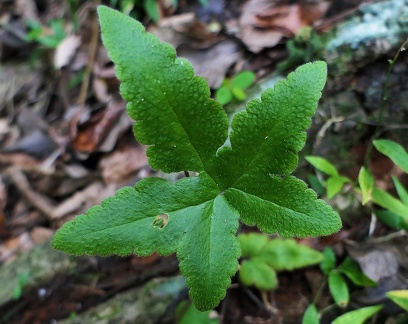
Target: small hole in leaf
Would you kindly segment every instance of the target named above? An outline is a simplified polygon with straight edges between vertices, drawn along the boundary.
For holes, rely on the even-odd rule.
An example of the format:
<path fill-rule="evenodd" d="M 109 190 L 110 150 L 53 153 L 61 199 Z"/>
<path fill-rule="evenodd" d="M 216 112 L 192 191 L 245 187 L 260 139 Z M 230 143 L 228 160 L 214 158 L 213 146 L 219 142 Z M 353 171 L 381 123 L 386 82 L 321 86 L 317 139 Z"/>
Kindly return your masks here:
<path fill-rule="evenodd" d="M 163 213 L 155 217 L 155 218 L 152 225 L 161 229 L 166 226 L 168 222 L 168 218 L 169 218 L 167 214 Z"/>

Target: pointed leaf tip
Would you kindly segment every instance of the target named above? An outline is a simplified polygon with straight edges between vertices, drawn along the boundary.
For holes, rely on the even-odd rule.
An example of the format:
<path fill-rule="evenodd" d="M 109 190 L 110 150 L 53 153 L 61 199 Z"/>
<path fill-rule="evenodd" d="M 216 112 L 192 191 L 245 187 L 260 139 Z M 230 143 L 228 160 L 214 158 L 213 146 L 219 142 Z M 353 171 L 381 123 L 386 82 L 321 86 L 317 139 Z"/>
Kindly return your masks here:
<path fill-rule="evenodd" d="M 155 35 L 145 32 L 144 26 L 139 22 L 121 13 L 106 7 L 100 6 L 98 10 L 101 27 L 102 39 L 110 57 L 116 66 L 116 74 L 121 83 L 120 89 L 122 97 L 128 102 L 127 109 L 130 116 L 135 120 L 134 133 L 139 142 L 148 146 L 147 153 L 150 165 L 155 169 L 159 169 L 167 173 L 187 170 L 201 172 L 208 168 L 218 149 L 225 141 L 228 135 L 228 118 L 221 105 L 210 98 L 210 90 L 205 80 L 199 76 L 195 76 L 192 65 L 185 59 L 177 58 L 175 49 L 168 44 L 161 42 Z"/>

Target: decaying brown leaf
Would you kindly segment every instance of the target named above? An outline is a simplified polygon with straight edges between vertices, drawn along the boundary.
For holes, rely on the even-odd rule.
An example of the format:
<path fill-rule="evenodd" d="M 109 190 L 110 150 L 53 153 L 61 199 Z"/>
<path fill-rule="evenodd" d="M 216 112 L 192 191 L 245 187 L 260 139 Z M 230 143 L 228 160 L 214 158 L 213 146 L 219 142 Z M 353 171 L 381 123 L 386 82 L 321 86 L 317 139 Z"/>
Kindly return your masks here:
<path fill-rule="evenodd" d="M 113 152 L 103 157 L 100 163 L 100 167 L 102 172 L 102 176 L 104 180 L 104 182 L 108 184 L 113 183 L 120 183 L 128 180 L 131 175 L 141 168 L 147 165 L 146 147 L 139 144 L 130 144 L 123 147 L 117 149 Z"/>
<path fill-rule="evenodd" d="M 314 22 L 323 16 L 327 11 L 329 7 L 329 3 L 324 1 L 286 5 L 280 5 L 268 0 L 250 0 L 245 5 L 239 22 L 241 38 L 245 44 L 252 52 L 257 53 L 263 49 L 268 47 L 272 47 L 279 43 L 282 37 L 292 37 L 303 27 L 308 26 L 312 26 Z"/>
<path fill-rule="evenodd" d="M 70 61 L 74 55 L 76 51 L 80 45 L 80 37 L 76 35 L 70 35 L 64 39 L 57 47 L 54 54 L 54 64 L 55 68 L 59 69 L 67 65 Z"/>
<path fill-rule="evenodd" d="M 216 89 L 220 87 L 230 67 L 235 63 L 236 63 L 241 56 L 241 50 L 236 42 L 229 40 L 225 40 L 206 50 L 194 49 L 188 46 L 181 45 L 178 52 L 180 56 L 187 58 L 191 62 L 195 69 L 195 73 L 205 78 L 211 88 Z M 213 64 L 214 60 L 216 60 L 217 64 Z"/>
<path fill-rule="evenodd" d="M 71 124 L 71 132 L 73 140 L 73 147 L 79 152 L 89 153 L 94 152 L 99 145 L 106 138 L 110 131 L 123 113 L 125 109 L 125 105 L 124 102 L 117 102 L 111 101 L 106 108 L 89 117 L 89 119 L 84 123 L 80 123 L 80 115 L 75 119 L 72 120 L 73 124 Z M 82 110 L 78 112 L 82 115 Z"/>
<path fill-rule="evenodd" d="M 225 40 L 225 37 L 217 29 L 213 30 L 209 25 L 202 22 L 196 18 L 194 13 L 189 13 L 178 15 L 163 19 L 158 27 L 152 27 L 148 30 L 157 35 L 161 40 L 169 43 L 176 47 L 179 55 L 188 59 L 192 64 L 197 74 L 205 78 L 209 84 L 211 88 L 215 89 L 219 87 L 224 79 L 229 68 L 238 60 L 241 55 L 241 51 L 237 43 L 231 40 Z M 214 60 L 217 64 L 213 64 Z"/>

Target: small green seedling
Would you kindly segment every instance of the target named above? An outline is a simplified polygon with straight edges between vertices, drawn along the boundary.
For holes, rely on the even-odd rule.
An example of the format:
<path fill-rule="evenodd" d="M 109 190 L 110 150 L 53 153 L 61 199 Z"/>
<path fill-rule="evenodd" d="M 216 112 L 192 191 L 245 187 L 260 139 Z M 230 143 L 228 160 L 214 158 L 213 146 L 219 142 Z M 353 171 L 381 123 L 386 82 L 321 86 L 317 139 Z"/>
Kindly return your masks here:
<path fill-rule="evenodd" d="M 363 166 L 360 170 L 358 177 L 358 183 L 354 184 L 355 191 L 361 193 L 363 205 L 372 202 L 383 208 L 375 211 L 375 215 L 384 223 L 392 228 L 408 230 L 408 191 L 396 177 L 392 177 L 399 199 L 384 191 L 376 187 L 373 176 L 368 168 Z M 318 170 L 330 176 L 325 184 L 322 185 L 326 185 L 328 198 L 331 198 L 340 192 L 345 183 L 354 183 L 351 179 L 341 176 L 335 166 L 325 159 L 317 156 L 310 156 L 305 159 L 314 166 Z M 373 142 L 375 148 L 388 157 L 403 171 L 408 173 L 408 152 L 399 144 L 393 141 L 380 139 Z"/>
<path fill-rule="evenodd" d="M 160 19 L 160 10 L 158 0 L 110 0 L 110 6 L 114 7 L 118 6 L 118 9 L 123 13 L 131 16 L 137 19 L 141 16 L 143 12 L 155 23 L 159 23 Z M 171 0 L 171 6 L 177 9 L 178 0 Z"/>
<path fill-rule="evenodd" d="M 13 299 L 16 300 L 20 299 L 21 296 L 24 288 L 27 284 L 28 283 L 30 278 L 30 274 L 29 271 L 25 271 L 18 276 L 18 283 L 13 292 Z"/>
<path fill-rule="evenodd" d="M 216 100 L 223 105 L 227 104 L 235 99 L 241 101 L 245 100 L 247 97 L 245 90 L 253 84 L 255 80 L 255 74 L 250 71 L 243 71 L 234 76 L 231 80 L 229 79 L 225 79 L 222 84 L 220 88 L 216 90 L 215 96 Z"/>
<path fill-rule="evenodd" d="M 395 291 L 390 291 L 386 293 L 386 296 L 389 298 L 399 306 L 403 309 L 408 312 L 408 290 L 393 290 Z"/>
<path fill-rule="evenodd" d="M 139 10 L 144 10 L 147 16 L 151 18 L 154 23 L 158 24 L 160 20 L 160 9 L 159 5 L 158 0 L 120 0 L 119 3 L 119 8 L 122 13 L 129 15 L 136 16 L 136 19 L 139 15 Z M 170 0 L 170 4 L 172 8 L 177 9 L 179 0 Z M 118 1 L 118 0 L 110 0 L 110 6 L 115 7 Z M 205 7 L 208 3 L 208 0 L 200 0 L 201 5 Z"/>
<path fill-rule="evenodd" d="M 66 38 L 66 34 L 64 28 L 63 20 L 59 19 L 51 21 L 48 28 L 44 28 L 38 21 L 28 20 L 27 24 L 30 30 L 26 37 L 28 41 L 32 41 L 37 42 L 47 48 L 56 48 L 60 43 L 60 42 Z"/>
<path fill-rule="evenodd" d="M 372 190 L 372 201 L 386 210 L 379 210 L 375 212 L 376 216 L 387 225 L 394 228 L 408 230 L 408 191 L 398 179 L 394 176 L 392 177 L 399 199 L 380 189 L 374 187 Z M 391 159 L 397 167 L 398 166 L 403 171 L 408 174 L 408 152 L 399 144 L 393 141 L 381 139 L 372 142 L 377 150 Z"/>
<path fill-rule="evenodd" d="M 311 303 L 307 308 L 302 319 L 302 324 L 318 324 L 320 323 L 320 319 L 318 311 L 315 305 L 315 304 Z"/>
<path fill-rule="evenodd" d="M 336 268 L 336 257 L 332 248 L 326 247 L 322 252 L 323 257 L 320 266 L 323 273 L 328 276 L 328 287 L 334 301 L 338 307 L 345 308 L 348 306 L 350 297 L 349 289 L 345 279 L 346 276 L 354 285 L 364 287 L 376 286 L 376 283 L 367 277 L 362 271 L 360 267 L 352 258 L 348 257 L 338 266 Z M 368 308 L 363 308 L 358 312 L 353 311 L 345 314 L 337 318 L 333 323 L 343 324 L 354 323 L 364 323 L 365 319 L 373 315 L 383 307 L 381 305 L 374 309 Z M 301 324 L 319 324 L 319 313 L 314 303 L 312 303 L 306 310 Z"/>
<path fill-rule="evenodd" d="M 194 304 L 188 301 L 184 300 L 176 307 L 176 324 L 189 324 L 193 323 L 204 324 L 219 324 L 220 322 L 216 315 L 214 317 L 214 311 L 209 310 L 202 312 L 196 309 Z"/>
<path fill-rule="evenodd" d="M 346 183 L 352 183 L 352 180 L 346 177 L 340 175 L 336 167 L 324 158 L 316 156 L 309 156 L 305 159 L 311 164 L 318 170 L 324 173 L 329 176 L 325 184 L 327 188 L 327 195 L 329 199 L 333 198 L 337 194 L 338 194 Z"/>
<path fill-rule="evenodd" d="M 197 171 L 198 176 L 184 178 L 174 183 L 155 177 L 143 179 L 133 187 L 122 188 L 116 194 L 64 225 L 56 234 L 52 243 L 54 248 L 71 254 L 112 255 L 128 255 L 132 252 L 145 257 L 155 252 L 165 256 L 176 252 L 180 262 L 180 269 L 186 280 L 190 296 L 196 308 L 202 311 L 214 308 L 224 297 L 232 276 L 237 270 L 241 250 L 236 234 L 240 221 L 250 226 L 256 225 L 266 233 L 278 233 L 285 237 L 300 237 L 328 235 L 339 230 L 341 226 L 339 215 L 300 180 L 291 175 L 298 163 L 298 151 L 304 146 L 306 134 L 326 80 L 326 63 L 320 62 L 306 64 L 262 94 L 261 98 L 249 102 L 245 111 L 235 114 L 231 126 L 221 105 L 210 97 L 210 90 L 205 80 L 195 75 L 191 64 L 185 59 L 177 58 L 174 48 L 159 41 L 153 34 L 148 34 L 138 21 L 101 5 L 98 9 L 104 45 L 116 66 L 116 73 L 121 82 L 121 94 L 128 103 L 127 112 L 135 120 L 134 133 L 139 142 L 148 146 L 147 154 L 151 168 L 165 172 Z"/>
<path fill-rule="evenodd" d="M 331 324 L 351 324 L 349 323 L 358 324 L 362 324 L 366 323 L 366 320 L 374 315 L 380 311 L 383 307 L 383 305 L 378 305 L 374 306 L 365 307 L 352 311 L 346 313 L 336 318 Z M 311 304 L 307 309 L 302 320 L 302 324 L 318 324 L 320 323 L 319 319 L 319 315 L 315 305 Z"/>
<path fill-rule="evenodd" d="M 330 33 L 320 35 L 310 27 L 302 27 L 298 32 L 293 39 L 289 39 L 286 43 L 286 46 L 288 54 L 288 58 L 277 65 L 279 70 L 286 70 L 294 67 L 298 65 L 318 59 L 322 56 L 321 54 L 325 48 L 327 41 L 331 37 Z"/>
<path fill-rule="evenodd" d="M 241 257 L 243 258 L 239 272 L 240 279 L 243 284 L 249 286 L 253 285 L 260 290 L 271 290 L 277 288 L 278 284 L 276 271 L 292 270 L 320 263 L 322 259 L 322 253 L 298 243 L 292 239 L 269 239 L 265 234 L 251 233 L 249 234 L 241 234 L 237 236 L 240 243 L 242 253 Z"/>
<path fill-rule="evenodd" d="M 365 307 L 352 311 L 346 313 L 340 316 L 333 321 L 332 324 L 351 324 L 349 323 L 358 324 L 362 324 L 366 323 L 366 320 L 374 315 L 380 311 L 383 307 L 383 305 L 375 305 L 377 306 L 373 306 Z"/>
<path fill-rule="evenodd" d="M 360 266 L 352 259 L 348 257 L 337 267 L 335 267 L 336 259 L 334 252 L 330 247 L 326 247 L 323 251 L 323 259 L 320 266 L 324 274 L 328 276 L 328 284 L 330 292 L 336 304 L 341 308 L 345 308 L 349 302 L 349 289 L 344 277 L 347 277 L 354 285 L 365 287 L 376 286 L 376 283 L 367 277 L 361 270 Z"/>

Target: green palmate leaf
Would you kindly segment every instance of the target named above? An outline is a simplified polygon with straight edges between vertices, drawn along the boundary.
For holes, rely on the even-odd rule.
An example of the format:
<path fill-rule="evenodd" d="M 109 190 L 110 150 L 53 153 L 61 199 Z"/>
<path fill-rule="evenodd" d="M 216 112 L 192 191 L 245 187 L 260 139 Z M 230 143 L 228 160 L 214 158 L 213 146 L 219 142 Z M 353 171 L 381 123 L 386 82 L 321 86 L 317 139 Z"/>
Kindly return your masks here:
<path fill-rule="evenodd" d="M 240 253 L 239 245 L 234 234 L 238 227 L 238 213 L 228 205 L 224 197 L 218 196 L 209 208 L 206 219 L 195 214 L 197 221 L 194 225 L 190 235 L 186 235 L 180 245 L 178 255 L 180 262 L 180 268 L 182 272 L 187 278 L 187 284 L 190 288 L 190 295 L 199 310 L 213 308 L 225 297 L 226 289 L 231 283 L 230 277 L 236 272 L 238 264 L 237 258 L 239 257 Z M 185 217 L 185 221 L 192 222 L 191 218 Z"/>
<path fill-rule="evenodd" d="M 373 143 L 377 150 L 382 153 L 388 157 L 402 170 L 408 174 L 408 154 L 406 150 L 399 144 L 393 141 L 382 139 L 378 140 L 375 140 Z"/>
<path fill-rule="evenodd" d="M 180 180 L 175 184 L 156 178 L 143 179 L 133 188 L 128 187 L 120 190 L 112 197 L 62 227 L 54 236 L 53 247 L 74 254 L 127 255 L 133 252 L 139 255 L 149 255 L 156 251 L 163 256 L 176 252 L 194 304 L 200 311 L 214 308 L 224 296 L 231 277 L 237 271 L 240 248 L 235 234 L 239 218 L 248 225 L 255 225 L 269 233 L 278 232 L 283 235 L 305 237 L 331 234 L 339 229 L 341 224 L 338 214 L 301 181 L 290 175 L 298 161 L 298 151 L 305 145 L 305 131 L 309 126 L 326 78 L 326 65 L 322 62 L 311 63 L 301 67 L 271 89 L 262 94 L 261 100 L 250 101 L 247 111 L 238 113 L 233 120 L 228 142 L 228 119 L 220 104 L 211 99 L 208 85 L 202 78 L 195 76 L 191 64 L 187 61 L 176 57 L 174 49 L 169 45 L 162 43 L 153 35 L 147 34 L 139 22 L 101 5 L 98 10 L 104 43 L 116 67 L 116 73 L 121 82 L 121 93 L 128 102 L 127 110 L 135 121 L 134 132 L 139 142 L 148 145 L 147 153 L 150 165 L 165 172 L 196 171 L 200 176 Z"/>
<path fill-rule="evenodd" d="M 295 236 L 299 237 L 327 235 L 337 230 L 341 225 L 337 215 L 334 214 L 332 208 L 322 201 L 316 199 L 316 195 L 312 190 L 308 189 L 304 182 L 291 176 L 265 175 L 252 176 L 245 174 L 236 183 L 233 187 L 225 191 L 224 195 L 232 206 L 240 213 L 241 220 L 246 224 L 251 226 L 256 225 L 263 231 L 269 233 L 279 232 L 279 234 L 285 237 Z"/>
<path fill-rule="evenodd" d="M 298 152 L 304 145 L 306 137 L 305 130 L 311 125 L 311 118 L 317 107 L 317 103 L 326 79 L 326 64 L 322 62 L 316 62 L 301 66 L 285 80 L 278 82 L 273 89 L 269 89 L 262 93 L 261 100 L 255 99 L 249 102 L 246 109 L 236 114 L 233 119 L 231 127 L 230 140 L 231 145 L 222 147 L 218 152 L 214 166 L 210 174 L 219 184 L 222 190 L 233 187 L 240 190 L 246 188 L 251 191 L 253 187 L 259 187 L 257 183 L 258 178 L 266 179 L 264 183 L 270 181 L 271 186 L 276 185 L 276 181 L 284 183 L 288 181 L 291 188 L 296 185 L 288 175 L 296 168 L 298 161 Z"/>
<path fill-rule="evenodd" d="M 408 290 L 393 290 L 395 291 L 390 291 L 386 293 L 386 296 L 389 298 L 406 311 L 408 311 Z"/>
<path fill-rule="evenodd" d="M 339 272 L 338 272 L 334 270 L 329 273 L 328 283 L 330 292 L 334 300 L 338 306 L 343 308 L 347 306 L 349 301 L 349 291 L 347 285 L 345 281 Z"/>
<path fill-rule="evenodd" d="M 316 307 L 314 304 L 310 304 L 307 309 L 304 315 L 302 320 L 302 324 L 319 324 L 319 315 Z"/>
<path fill-rule="evenodd" d="M 367 168 L 363 167 L 360 170 L 358 177 L 358 181 L 362 192 L 362 204 L 364 205 L 371 200 L 371 195 L 374 185 L 374 179 L 371 173 Z"/>
<path fill-rule="evenodd" d="M 127 255 L 133 252 L 139 255 L 149 255 L 156 251 L 164 256 L 177 251 L 181 271 L 187 278 L 187 284 L 190 288 L 190 294 L 198 309 L 212 309 L 225 295 L 225 290 L 230 283 L 230 278 L 236 271 L 240 250 L 234 234 L 238 226 L 238 214 L 227 203 L 224 197 L 218 195 L 214 200 L 212 192 L 215 188 L 212 182 L 201 177 L 183 179 L 174 185 L 167 181 L 157 178 L 148 178 L 139 182 L 135 188 L 125 188 L 118 191 L 115 196 L 105 200 L 102 205 L 91 208 L 86 216 L 79 216 L 62 228 L 53 239 L 53 247 L 74 254 Z M 165 216 L 166 221 L 158 223 L 157 219 Z"/>
<path fill-rule="evenodd" d="M 337 169 L 335 166 L 325 159 L 321 157 L 315 156 L 308 156 L 304 158 L 317 169 L 322 172 L 330 176 L 338 176 L 339 174 Z"/>
<path fill-rule="evenodd" d="M 366 320 L 375 314 L 383 308 L 383 305 L 378 305 L 374 306 L 371 306 L 358 309 L 347 313 L 340 316 L 333 321 L 332 324 L 351 324 L 349 323 L 357 324 L 361 324 L 365 323 Z"/>
<path fill-rule="evenodd" d="M 68 223 L 58 232 L 53 241 L 54 247 L 76 255 L 85 254 L 112 255 L 110 254 L 127 255 L 134 252 L 140 255 L 149 255 L 157 250 L 160 254 L 167 255 L 175 252 L 186 229 L 186 226 L 190 227 L 190 232 L 196 231 L 193 225 L 194 221 L 200 221 L 200 214 L 205 215 L 204 218 L 209 218 L 214 210 L 212 193 L 216 188 L 210 180 L 199 177 L 185 178 L 175 185 L 165 180 L 158 178 L 148 178 L 138 182 L 135 188 L 128 187 L 121 189 L 112 197 L 105 199 L 101 206 L 95 206 L 89 209 L 87 215 L 78 216 L 72 221 Z M 167 214 L 164 226 L 158 226 L 157 218 Z"/>
<path fill-rule="evenodd" d="M 176 57 L 176 51 L 169 45 L 161 42 L 151 34 L 146 34 L 143 26 L 138 22 L 118 12 L 105 7 L 99 7 L 98 11 L 102 32 L 102 38 L 110 57 L 116 65 L 116 73 L 121 82 L 121 93 L 124 99 L 129 102 L 127 109 L 130 116 L 137 121 L 134 129 L 136 137 L 140 143 L 150 145 L 147 151 L 150 166 L 165 172 L 175 172 L 187 170 L 196 171 L 204 171 L 209 162 L 213 159 L 218 149 L 227 139 L 228 131 L 228 119 L 221 106 L 209 97 L 210 91 L 208 86 L 204 79 L 194 76 L 193 68 L 187 60 Z"/>

